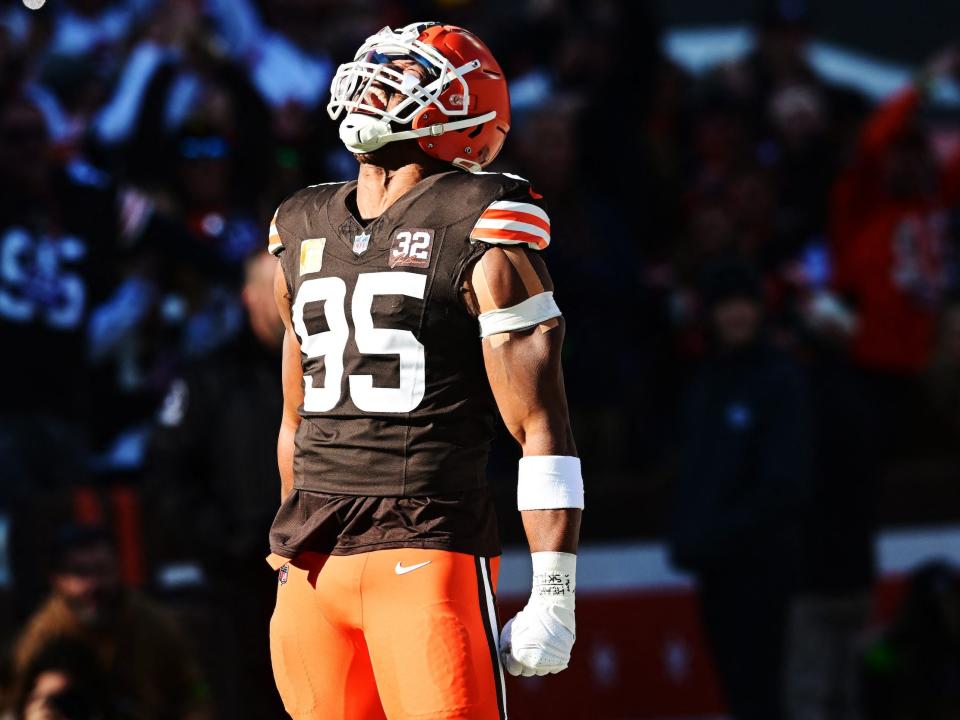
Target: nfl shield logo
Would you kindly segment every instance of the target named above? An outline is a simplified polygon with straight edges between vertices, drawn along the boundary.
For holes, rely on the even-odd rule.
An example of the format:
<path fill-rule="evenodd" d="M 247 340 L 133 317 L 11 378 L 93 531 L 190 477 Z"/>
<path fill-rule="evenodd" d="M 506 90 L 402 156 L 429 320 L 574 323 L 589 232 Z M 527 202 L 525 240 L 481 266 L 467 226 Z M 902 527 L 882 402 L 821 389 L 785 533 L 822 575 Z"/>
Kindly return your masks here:
<path fill-rule="evenodd" d="M 371 235 L 361 231 L 361 234 L 355 236 L 353 244 L 353 252 L 358 255 L 364 253 L 368 248 Z"/>
<path fill-rule="evenodd" d="M 281 567 L 278 573 L 278 581 L 281 586 L 286 583 L 288 579 L 289 569 L 289 564 L 285 564 L 285 565 Z"/>

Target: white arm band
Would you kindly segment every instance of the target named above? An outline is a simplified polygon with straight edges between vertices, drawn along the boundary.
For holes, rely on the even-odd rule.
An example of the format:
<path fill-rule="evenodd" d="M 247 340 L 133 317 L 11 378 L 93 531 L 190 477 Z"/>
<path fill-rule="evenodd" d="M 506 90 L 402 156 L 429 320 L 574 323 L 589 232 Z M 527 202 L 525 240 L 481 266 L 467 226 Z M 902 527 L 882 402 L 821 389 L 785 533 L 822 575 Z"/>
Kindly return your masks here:
<path fill-rule="evenodd" d="M 554 299 L 552 291 L 545 291 L 529 298 L 509 308 L 498 309 L 479 314 L 479 319 L 481 331 L 480 336 L 483 338 L 500 333 L 529 329 L 547 320 L 560 316 L 561 312 Z"/>
<path fill-rule="evenodd" d="M 517 498 L 519 511 L 573 508 L 584 509 L 584 491 L 579 458 L 570 456 L 529 456 L 521 458 L 519 464 Z"/>

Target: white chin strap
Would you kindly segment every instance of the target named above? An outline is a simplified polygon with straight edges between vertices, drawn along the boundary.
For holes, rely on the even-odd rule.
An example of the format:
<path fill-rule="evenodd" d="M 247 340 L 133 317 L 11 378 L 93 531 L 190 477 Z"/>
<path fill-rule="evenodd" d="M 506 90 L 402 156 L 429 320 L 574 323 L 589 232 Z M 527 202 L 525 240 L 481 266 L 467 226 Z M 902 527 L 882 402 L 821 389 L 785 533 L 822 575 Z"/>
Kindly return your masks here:
<path fill-rule="evenodd" d="M 346 148 L 354 153 L 369 153 L 391 142 L 428 136 L 438 136 L 448 132 L 475 126 L 493 120 L 496 116 L 496 110 L 476 117 L 436 124 L 418 129 L 393 132 L 388 120 L 362 113 L 349 113 L 340 124 L 339 135 Z"/>

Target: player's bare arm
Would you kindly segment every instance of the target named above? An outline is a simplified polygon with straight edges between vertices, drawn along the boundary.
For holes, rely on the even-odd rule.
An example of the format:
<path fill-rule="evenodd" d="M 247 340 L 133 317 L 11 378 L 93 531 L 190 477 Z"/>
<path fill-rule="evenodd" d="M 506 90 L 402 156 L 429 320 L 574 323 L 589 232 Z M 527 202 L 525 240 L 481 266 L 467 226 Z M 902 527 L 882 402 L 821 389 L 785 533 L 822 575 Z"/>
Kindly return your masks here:
<path fill-rule="evenodd" d="M 526 331 L 498 334 L 482 339 L 486 371 L 499 411 L 508 430 L 520 445 L 524 456 L 576 456 L 576 450 L 570 426 L 560 359 L 564 333 L 563 318 L 555 318 Z M 531 252 L 518 247 L 498 248 L 490 249 L 474 266 L 467 285 L 468 301 L 477 315 L 499 309 L 512 307 L 539 292 L 554 290 L 543 259 Z M 581 513 L 580 509 L 522 510 L 523 522 L 531 552 L 547 551 L 576 552 Z M 525 285 L 517 266 L 531 269 L 536 277 L 529 276 Z"/>
<path fill-rule="evenodd" d="M 553 588 L 549 581 L 538 589 L 538 577 L 556 573 L 572 584 L 581 516 L 582 498 L 572 500 L 569 507 L 563 507 L 563 497 L 545 497 L 537 487 L 543 487 L 540 479 L 529 476 L 542 472 L 556 476 L 575 471 L 576 478 L 568 477 L 567 482 L 579 480 L 579 463 L 569 421 L 560 357 L 564 333 L 563 318 L 541 309 L 541 315 L 529 315 L 532 326 L 521 330 L 486 333 L 483 339 L 484 362 L 490 385 L 504 422 L 523 450 L 518 505 L 534 562 L 534 594 L 526 609 L 505 627 L 502 642 L 505 666 L 513 674 L 533 675 L 556 672 L 566 667 L 575 634 L 573 619 L 573 587 Z M 521 247 L 496 247 L 487 252 L 472 268 L 466 286 L 466 303 L 481 319 L 515 311 L 548 296 L 552 304 L 552 283 L 542 258 Z M 546 638 L 537 636 L 537 622 L 527 623 L 523 613 L 541 613 L 556 625 Z"/>
<path fill-rule="evenodd" d="M 293 462 L 296 432 L 301 420 L 298 410 L 303 401 L 303 389 L 300 345 L 292 325 L 291 308 L 291 299 L 281 266 L 277 262 L 274 278 L 274 293 L 277 306 L 285 328 L 282 351 L 282 372 L 283 406 L 277 448 L 278 466 L 281 479 L 281 503 L 292 490 L 294 481 Z"/>

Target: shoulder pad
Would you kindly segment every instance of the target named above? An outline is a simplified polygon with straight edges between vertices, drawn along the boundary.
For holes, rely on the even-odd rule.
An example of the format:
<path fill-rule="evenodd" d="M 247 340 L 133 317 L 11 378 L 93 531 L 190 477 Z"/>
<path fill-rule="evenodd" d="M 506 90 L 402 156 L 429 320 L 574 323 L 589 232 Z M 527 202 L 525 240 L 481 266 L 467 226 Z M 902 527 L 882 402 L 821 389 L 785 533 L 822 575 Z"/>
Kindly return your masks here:
<path fill-rule="evenodd" d="M 278 210 L 278 219 L 282 225 L 283 215 L 304 210 L 323 201 L 325 196 L 331 194 L 340 188 L 346 181 L 314 184 L 295 192 L 282 202 Z"/>
<path fill-rule="evenodd" d="M 295 192 L 284 200 L 277 209 L 270 223 L 268 243 L 268 251 L 277 256 L 284 251 L 284 247 L 280 230 L 283 226 L 285 217 L 295 213 L 307 211 L 320 205 L 324 201 L 325 196 L 339 189 L 347 181 L 339 181 L 312 185 Z"/>
<path fill-rule="evenodd" d="M 525 245 L 532 250 L 544 250 L 551 241 L 549 218 L 542 197 L 525 178 L 508 173 L 490 173 L 491 180 L 497 181 L 499 191 L 484 208 L 470 234 L 470 241 L 501 245 Z"/>

